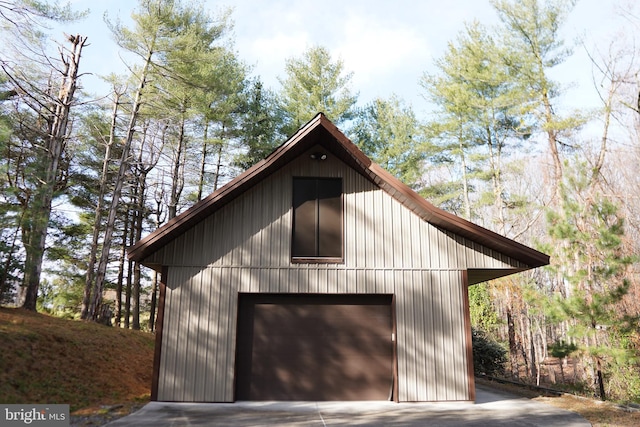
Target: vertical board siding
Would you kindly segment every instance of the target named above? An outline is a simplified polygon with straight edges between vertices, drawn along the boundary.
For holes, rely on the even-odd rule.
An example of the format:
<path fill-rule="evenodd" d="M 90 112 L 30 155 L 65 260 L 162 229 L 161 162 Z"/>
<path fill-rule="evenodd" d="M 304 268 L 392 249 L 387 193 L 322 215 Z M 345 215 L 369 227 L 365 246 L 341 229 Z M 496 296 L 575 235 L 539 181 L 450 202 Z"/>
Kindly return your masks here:
<path fill-rule="evenodd" d="M 180 283 L 180 286 L 166 289 L 165 320 L 160 368 L 158 399 L 167 401 L 226 402 L 233 400 L 233 369 L 235 346 L 236 291 L 227 285 L 233 280 L 231 269 L 205 269 L 198 271 L 193 268 L 171 268 L 169 272 L 169 283 Z"/>
<path fill-rule="evenodd" d="M 467 358 L 465 351 L 464 308 L 461 271 L 382 270 L 329 268 L 319 269 L 299 268 L 285 269 L 208 267 L 201 270 L 175 267 L 170 270 L 168 282 L 181 284 L 167 289 L 165 318 L 167 319 L 163 341 L 158 400 L 233 402 L 235 350 L 235 335 L 237 316 L 237 296 L 239 292 L 284 293 L 341 293 L 338 283 L 347 284 L 343 292 L 353 294 L 387 293 L 396 295 L 396 313 L 399 383 L 399 401 L 464 400 L 468 399 Z M 276 290 L 270 285 L 279 281 L 279 286 Z"/>
<path fill-rule="evenodd" d="M 162 346 L 158 384 L 158 399 L 168 401 L 229 402 L 234 401 L 234 374 L 238 293 L 330 293 L 369 294 L 382 293 L 395 295 L 397 343 L 398 399 L 404 401 L 468 400 L 468 384 L 462 272 L 469 268 L 509 268 L 526 267 L 503 255 L 440 229 L 424 221 L 387 193 L 332 156 L 323 162 L 311 161 L 305 154 L 229 203 L 150 257 L 149 261 L 168 267 Z M 291 184 L 293 176 L 343 177 L 344 233 L 344 264 L 292 264 L 290 260 L 291 230 Z"/>
<path fill-rule="evenodd" d="M 338 160 L 330 158 L 320 165 L 316 161 L 311 168 L 307 162 L 300 159 L 249 190 L 150 257 L 148 261 L 170 266 L 237 266 L 290 267 L 291 221 L 291 184 L 293 176 L 343 177 L 344 200 L 344 244 L 345 266 L 355 268 L 397 268 L 440 269 L 527 267 L 515 261 L 475 243 L 441 230 L 424 221 L 388 194 Z"/>

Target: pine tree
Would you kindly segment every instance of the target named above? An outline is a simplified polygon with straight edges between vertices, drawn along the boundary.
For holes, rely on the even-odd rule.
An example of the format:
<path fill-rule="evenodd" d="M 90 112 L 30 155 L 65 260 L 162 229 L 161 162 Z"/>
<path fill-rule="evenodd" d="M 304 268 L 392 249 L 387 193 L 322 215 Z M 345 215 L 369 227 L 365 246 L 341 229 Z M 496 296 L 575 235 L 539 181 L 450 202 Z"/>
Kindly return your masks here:
<path fill-rule="evenodd" d="M 247 87 L 246 100 L 242 116 L 239 137 L 245 151 L 235 157 L 234 164 L 244 170 L 263 159 L 281 143 L 285 138 L 280 131 L 283 125 L 282 113 L 278 107 L 276 95 L 264 87 L 258 78 Z"/>
<path fill-rule="evenodd" d="M 0 206 L 0 304 L 10 303 L 14 301 L 23 270 L 23 261 L 20 255 L 20 212 L 19 203 L 14 195 L 15 189 L 14 173 L 17 160 L 12 141 L 11 117 L 9 111 L 5 106 L 6 102 L 17 94 L 5 84 L 4 79 L 0 75 L 0 92 L 3 96 L 0 100 Z"/>
<path fill-rule="evenodd" d="M 422 140 L 419 124 L 411 107 L 404 104 L 396 95 L 386 100 L 378 98 L 362 109 L 357 115 L 353 128 L 349 133 L 356 144 L 373 160 L 402 181 L 416 189 L 420 188 L 420 181 L 425 153 L 425 146 Z"/>
<path fill-rule="evenodd" d="M 29 153 L 12 164 L 9 173 L 13 177 L 11 187 L 19 206 L 18 222 L 16 230 L 20 230 L 21 244 L 24 251 L 22 286 L 25 291 L 24 308 L 36 310 L 38 293 L 52 211 L 52 202 L 64 188 L 67 164 L 66 147 L 71 142 L 71 110 L 77 103 L 75 91 L 79 76 L 78 70 L 82 48 L 86 45 L 86 37 L 78 35 L 64 35 L 70 47 L 60 45 L 56 54 L 50 53 L 48 39 L 45 34 L 46 24 L 52 21 L 71 22 L 83 17 L 86 13 L 74 13 L 69 4 L 61 5 L 38 0 L 16 0 L 0 2 L 0 13 L 3 23 L 0 27 L 6 49 L 0 61 L 2 80 L 6 85 L 0 93 L 0 100 L 15 98 L 12 125 L 12 138 L 10 151 Z M 8 247 L 10 254 L 4 262 L 10 264 L 14 259 L 16 245 L 12 242 Z"/>
<path fill-rule="evenodd" d="M 553 252 L 554 268 L 568 284 L 568 294 L 557 295 L 548 308 L 550 318 L 556 322 L 565 322 L 569 325 L 567 335 L 563 340 L 576 346 L 576 352 L 591 369 L 591 376 L 597 393 L 602 400 L 608 398 L 604 381 L 607 369 L 626 364 L 638 363 L 638 354 L 624 344 L 620 337 L 638 336 L 637 320 L 619 311 L 620 303 L 626 296 L 630 285 L 630 266 L 636 260 L 624 248 L 625 223 L 615 203 L 591 185 L 590 170 L 584 162 L 576 161 L 576 166 L 565 170 L 565 177 L 559 193 L 563 196 L 561 213 L 552 211 L 548 213 L 549 233 L 552 240 L 562 242 L 546 249 Z"/>
<path fill-rule="evenodd" d="M 338 126 L 353 117 L 357 96 L 351 93 L 349 85 L 353 73 L 345 73 L 343 61 L 339 60 L 334 61 L 326 48 L 319 46 L 315 46 L 304 52 L 301 58 L 289 58 L 285 65 L 286 78 L 280 80 L 282 87 L 280 95 L 281 108 L 285 113 L 286 124 L 285 133 L 290 135 L 316 115 L 317 113 L 322 112 L 333 122 Z"/>
<path fill-rule="evenodd" d="M 510 68 L 513 52 L 498 43 L 490 30 L 475 22 L 467 26 L 454 43 L 449 43 L 447 51 L 437 62 L 438 73 L 423 76 L 421 84 L 437 107 L 435 117 L 426 126 L 434 142 L 440 149 L 433 158 L 435 163 L 457 165 L 458 169 L 453 173 L 452 180 L 460 183 L 461 190 L 456 188 L 450 198 L 461 196 L 464 216 L 470 218 L 472 210 L 472 192 L 476 192 L 475 203 L 493 206 L 494 227 L 501 233 L 506 234 L 507 211 L 513 204 L 504 188 L 504 176 L 505 160 L 516 151 L 529 136 L 531 131 L 526 112 L 521 108 L 526 102 L 526 94 L 513 78 Z"/>
<path fill-rule="evenodd" d="M 566 45 L 561 35 L 562 28 L 577 0 L 492 0 L 492 4 L 502 23 L 499 34 L 501 43 L 512 51 L 509 67 L 519 86 L 529 95 L 529 99 L 522 103 L 522 108 L 534 117 L 536 129 L 544 134 L 553 163 L 552 176 L 556 191 L 555 195 L 560 203 L 559 185 L 562 181 L 563 173 L 562 152 L 571 148 L 562 142 L 569 134 L 584 123 L 584 117 L 578 112 L 560 113 L 557 103 L 558 97 L 563 93 L 562 88 L 551 76 L 551 70 L 566 61 L 572 53 L 572 49 Z"/>

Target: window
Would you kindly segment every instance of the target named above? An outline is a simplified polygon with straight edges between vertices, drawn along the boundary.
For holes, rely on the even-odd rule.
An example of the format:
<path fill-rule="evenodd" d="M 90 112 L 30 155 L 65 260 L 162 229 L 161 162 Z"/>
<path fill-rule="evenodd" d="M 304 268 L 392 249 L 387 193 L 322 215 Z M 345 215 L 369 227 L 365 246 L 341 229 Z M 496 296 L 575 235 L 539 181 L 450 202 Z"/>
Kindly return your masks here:
<path fill-rule="evenodd" d="M 292 248 L 292 260 L 300 262 L 305 261 L 341 262 L 343 250 L 342 178 L 293 178 L 293 225 Z"/>

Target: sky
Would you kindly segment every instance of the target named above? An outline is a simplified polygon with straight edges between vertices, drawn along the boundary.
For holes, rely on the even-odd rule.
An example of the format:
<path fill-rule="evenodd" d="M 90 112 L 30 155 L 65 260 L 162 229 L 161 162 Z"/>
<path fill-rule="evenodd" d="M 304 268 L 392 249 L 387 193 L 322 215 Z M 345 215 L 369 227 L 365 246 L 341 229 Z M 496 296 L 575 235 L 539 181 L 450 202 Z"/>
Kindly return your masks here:
<path fill-rule="evenodd" d="M 444 52 L 447 46 L 464 28 L 465 23 L 477 20 L 488 26 L 497 24 L 497 17 L 488 0 L 229 0 L 205 2 L 212 12 L 231 6 L 234 27 L 231 39 L 240 59 L 252 67 L 252 76 L 260 76 L 265 85 L 275 90 L 280 88 L 278 77 L 283 77 L 286 58 L 299 57 L 309 47 L 319 45 L 329 49 L 333 58 L 342 60 L 347 72 L 352 72 L 351 90 L 359 95 L 360 104 L 364 105 L 377 97 L 387 98 L 394 94 L 409 103 L 418 114 L 428 111 L 429 107 L 418 81 L 425 72 L 435 72 L 434 63 Z M 82 79 L 83 88 L 97 95 L 106 95 L 107 88 L 98 77 L 116 71 L 124 71 L 119 49 L 113 41 L 103 19 L 105 12 L 113 20 L 119 17 L 125 24 L 138 1 L 132 0 L 71 0 L 76 10 L 90 9 L 90 15 L 80 23 L 67 24 L 61 29 L 67 33 L 87 36 L 90 45 L 83 50 L 81 70 L 87 74 Z M 628 22 L 616 13 L 616 4 L 634 0 L 579 0 L 563 31 L 567 41 L 583 40 L 586 47 L 609 42 L 613 34 Z M 592 88 L 592 67 L 583 48 L 578 47 L 573 57 L 555 71 L 557 78 L 569 89 L 568 102 L 580 106 L 596 102 Z M 54 38 L 60 39 L 54 32 L 50 32 Z"/>

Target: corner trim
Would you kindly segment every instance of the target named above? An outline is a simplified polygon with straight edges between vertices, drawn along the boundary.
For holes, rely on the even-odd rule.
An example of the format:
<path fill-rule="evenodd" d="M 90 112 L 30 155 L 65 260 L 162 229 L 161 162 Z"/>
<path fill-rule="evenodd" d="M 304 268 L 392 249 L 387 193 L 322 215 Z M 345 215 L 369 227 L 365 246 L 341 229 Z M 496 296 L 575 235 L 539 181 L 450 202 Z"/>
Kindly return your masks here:
<path fill-rule="evenodd" d="M 474 374 L 473 353 L 472 337 L 470 315 L 470 308 L 468 286 L 469 286 L 468 271 L 465 270 L 461 272 L 462 274 L 462 287 L 464 307 L 464 319 L 465 333 L 466 337 L 465 342 L 467 358 L 468 395 L 470 401 L 476 401 L 475 379 Z"/>
<path fill-rule="evenodd" d="M 394 291 L 392 296 L 391 307 L 392 322 L 393 344 L 392 342 L 393 348 L 393 374 L 392 372 L 393 378 L 392 395 L 394 403 L 399 403 L 399 387 L 398 364 L 398 354 L 397 343 L 398 341 L 397 324 L 396 295 Z"/>
<path fill-rule="evenodd" d="M 156 320 L 156 330 L 154 351 L 153 370 L 151 389 L 151 401 L 158 401 L 158 394 L 160 370 L 161 353 L 163 332 L 164 316 L 166 289 L 166 283 L 168 276 L 168 267 L 164 266 L 162 268 L 159 290 L 158 310 Z"/>

